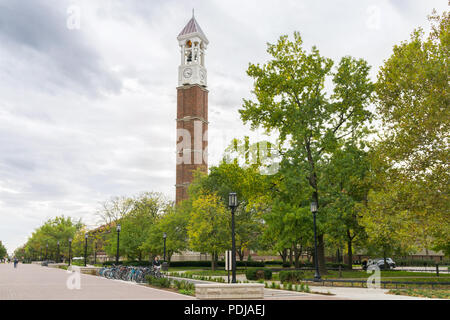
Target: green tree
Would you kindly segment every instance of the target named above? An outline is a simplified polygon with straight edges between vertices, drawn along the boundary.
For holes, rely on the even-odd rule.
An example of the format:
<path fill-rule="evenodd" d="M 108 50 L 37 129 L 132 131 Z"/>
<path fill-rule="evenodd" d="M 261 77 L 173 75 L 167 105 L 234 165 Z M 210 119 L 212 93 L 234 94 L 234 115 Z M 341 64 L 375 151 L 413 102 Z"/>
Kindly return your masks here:
<path fill-rule="evenodd" d="M 367 109 L 374 86 L 369 79 L 369 67 L 366 61 L 343 56 L 335 72 L 332 71 L 333 61 L 320 55 L 319 50 L 314 46 L 311 53 L 305 52 L 302 47 L 303 43 L 299 33 L 294 32 L 294 41 L 290 41 L 287 36 L 282 36 L 276 44 L 268 44 L 268 53 L 272 56 L 272 60 L 262 66 L 258 64 L 250 64 L 247 74 L 254 79 L 254 93 L 257 101 L 245 100 L 240 112 L 242 120 L 251 124 L 253 128 L 262 127 L 271 133 L 278 132 L 282 142 L 288 140 L 290 153 L 284 152 L 284 165 L 296 165 L 297 180 L 307 179 L 312 197 L 319 205 L 319 213 L 321 209 L 321 202 L 319 198 L 318 171 L 318 163 L 321 158 L 334 151 L 339 143 L 348 136 L 357 137 L 367 132 L 365 122 L 371 118 L 371 114 Z M 319 265 L 325 273 L 324 238 L 325 230 L 319 228 L 318 238 L 319 242 Z M 327 95 L 325 91 L 325 81 L 330 77 L 334 85 L 333 92 Z"/>
<path fill-rule="evenodd" d="M 149 231 L 171 204 L 166 200 L 162 194 L 158 193 L 144 193 L 133 198 L 128 198 L 122 197 L 120 208 L 126 208 L 126 210 L 120 210 L 123 214 L 118 216 L 116 221 L 110 224 L 111 231 L 105 245 L 105 249 L 108 255 L 112 256 L 116 256 L 117 250 L 117 233 L 115 228 L 119 222 L 121 224 L 119 256 L 126 255 L 130 260 L 137 259 L 141 261 L 146 252 L 143 245 L 147 240 Z"/>
<path fill-rule="evenodd" d="M 59 248 L 60 257 L 68 255 L 68 238 L 74 238 L 76 233 L 83 227 L 81 220 L 76 221 L 69 217 L 59 216 L 45 222 L 42 226 L 34 230 L 32 234 L 24 245 L 23 247 L 24 251 L 24 258 L 30 260 L 45 259 L 45 253 L 47 250 L 47 258 L 56 260 L 58 258 L 57 243 L 59 240 L 60 244 Z"/>
<path fill-rule="evenodd" d="M 189 222 L 190 214 L 189 216 L 190 211 L 186 208 L 190 204 L 187 202 L 176 208 L 171 207 L 170 209 L 166 211 L 162 217 L 148 230 L 147 239 L 142 246 L 142 248 L 153 255 L 163 255 L 164 249 L 163 235 L 165 232 L 167 236 L 166 241 L 166 259 L 170 262 L 171 258 L 174 253 L 181 253 L 187 249 L 188 249 L 188 245 L 187 226 Z"/>
<path fill-rule="evenodd" d="M 353 244 L 357 241 L 364 241 L 366 237 L 364 229 L 360 222 L 362 215 L 362 207 L 366 205 L 368 194 L 371 184 L 371 179 L 370 162 L 368 153 L 363 150 L 364 144 L 358 145 L 351 140 L 344 146 L 336 150 L 328 161 L 324 161 L 322 172 L 320 179 L 322 181 L 323 209 L 326 213 L 327 219 L 327 227 L 326 228 L 332 237 L 338 244 L 342 241 L 347 244 L 348 264 L 349 269 L 352 269 L 353 251 Z"/>
<path fill-rule="evenodd" d="M 267 238 L 273 238 L 273 249 L 277 250 L 283 258 L 284 262 L 286 262 L 287 249 L 291 252 L 290 256 L 294 258 L 295 267 L 300 268 L 299 261 L 300 257 L 311 243 L 313 228 L 312 216 L 309 210 L 309 207 L 299 207 L 290 203 L 285 203 L 277 200 L 273 205 L 272 210 L 264 214 L 264 220 L 266 224 L 265 234 Z"/>
<path fill-rule="evenodd" d="M 373 194 L 373 199 L 382 198 L 391 201 L 387 206 L 392 213 L 392 208 L 397 208 L 396 212 L 407 211 L 413 224 L 408 224 L 409 230 L 404 230 L 415 235 L 410 241 L 427 249 L 431 245 L 438 249 L 450 248 L 450 198 L 450 173 L 448 160 L 450 156 L 449 140 L 450 126 L 450 98 L 448 81 L 449 77 L 450 15 L 446 11 L 440 16 L 434 12 L 430 18 L 432 31 L 426 39 L 423 30 L 419 28 L 412 33 L 410 40 L 394 46 L 393 53 L 380 70 L 376 87 L 377 99 L 376 108 L 385 129 L 381 135 L 374 154 L 374 162 L 377 166 L 377 179 L 379 183 Z M 379 204 L 374 203 L 374 212 Z"/>
<path fill-rule="evenodd" d="M 3 245 L 1 241 L 0 242 L 0 259 L 4 259 L 8 256 L 6 247 Z"/>
<path fill-rule="evenodd" d="M 228 211 L 225 207 L 219 196 L 212 194 L 207 194 L 200 196 L 192 202 L 192 210 L 187 230 L 191 248 L 199 252 L 211 253 L 212 259 L 211 263 L 213 272 L 215 269 L 215 262 L 219 254 L 230 248 L 231 229 L 230 226 L 230 215 Z"/>

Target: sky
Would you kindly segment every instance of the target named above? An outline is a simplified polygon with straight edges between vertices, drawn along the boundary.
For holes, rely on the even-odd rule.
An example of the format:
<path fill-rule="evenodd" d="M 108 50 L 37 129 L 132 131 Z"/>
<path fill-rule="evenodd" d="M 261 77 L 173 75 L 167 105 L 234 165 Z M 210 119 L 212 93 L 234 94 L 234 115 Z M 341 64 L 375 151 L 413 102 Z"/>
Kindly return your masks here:
<path fill-rule="evenodd" d="M 249 135 L 252 143 L 264 137 L 263 132 L 253 132 L 240 120 L 238 111 L 244 98 L 251 98 L 252 80 L 245 74 L 249 63 L 264 63 L 268 58 L 266 43 L 274 43 L 282 35 L 299 31 L 308 50 L 314 45 L 326 56 L 337 62 L 345 55 L 366 59 L 372 67 L 371 76 L 375 82 L 378 69 L 391 54 L 393 45 L 408 39 L 412 31 L 419 26 L 429 30 L 427 17 L 435 7 L 439 13 L 449 9 L 447 0 L 342 0 L 328 1 L 286 0 L 282 1 L 258 0 L 145 0 L 0 0 L 0 239 L 11 253 L 26 241 L 33 231 L 47 220 L 59 215 L 81 218 L 91 229 L 99 223 L 95 213 L 102 202 L 114 196 L 131 196 L 147 191 L 161 192 L 173 200 L 175 196 L 176 96 L 180 51 L 176 37 L 190 19 L 194 7 L 196 19 L 210 41 L 206 55 L 209 97 L 209 166 L 219 163 L 225 148 L 233 138 Z"/>

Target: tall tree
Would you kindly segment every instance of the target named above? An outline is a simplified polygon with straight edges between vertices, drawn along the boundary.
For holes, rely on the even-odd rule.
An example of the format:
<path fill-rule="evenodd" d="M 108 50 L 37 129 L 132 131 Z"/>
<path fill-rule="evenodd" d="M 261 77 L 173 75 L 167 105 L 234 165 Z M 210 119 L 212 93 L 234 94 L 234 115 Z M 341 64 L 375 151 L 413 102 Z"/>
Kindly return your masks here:
<path fill-rule="evenodd" d="M 189 190 L 190 195 L 192 199 L 209 194 L 217 194 L 220 198 L 222 205 L 227 208 L 228 204 L 228 197 L 230 192 L 236 192 L 238 196 L 239 205 L 235 213 L 236 252 L 242 262 L 245 250 L 254 250 L 258 248 L 259 244 L 259 239 L 262 232 L 263 225 L 262 212 L 267 208 L 267 177 L 259 174 L 257 166 L 250 166 L 244 168 L 235 163 L 228 163 L 222 162 L 217 166 L 211 167 L 209 175 L 199 173 L 196 177 Z M 229 220 L 231 220 L 231 214 L 229 214 Z M 231 244 L 231 235 L 229 240 Z"/>
<path fill-rule="evenodd" d="M 319 51 L 315 46 L 309 54 L 302 48 L 303 42 L 299 33 L 295 32 L 293 41 L 288 40 L 288 36 L 282 36 L 276 44 L 268 44 L 268 52 L 273 58 L 264 65 L 250 64 L 247 74 L 254 79 L 254 93 L 257 101 L 245 100 L 240 112 L 242 120 L 251 124 L 253 128 L 262 127 L 269 132 L 278 132 L 282 142 L 288 140 L 290 145 L 284 156 L 284 165 L 295 165 L 300 171 L 297 176 L 299 180 L 307 179 L 310 188 L 311 198 L 319 203 L 319 218 L 321 202 L 319 196 L 318 173 L 318 163 L 323 156 L 334 151 L 338 143 L 347 137 L 362 135 L 366 130 L 365 122 L 370 119 L 371 114 L 367 109 L 374 86 L 369 79 L 369 66 L 364 60 L 347 57 L 342 58 L 335 72 L 332 71 L 333 61 L 320 55 Z M 319 262 L 322 272 L 326 272 L 324 253 L 324 230 L 319 229 Z M 334 85 L 332 93 L 327 95 L 325 91 L 325 82 L 330 77 Z"/>
<path fill-rule="evenodd" d="M 450 15 L 446 11 L 440 16 L 434 12 L 429 18 L 431 22 L 431 32 L 426 39 L 423 30 L 419 28 L 412 33 L 410 40 L 394 46 L 393 53 L 380 70 L 376 90 L 377 96 L 376 105 L 384 130 L 377 145 L 374 160 L 378 168 L 377 180 L 379 184 L 373 199 L 383 198 L 391 201 L 389 208 L 397 208 L 396 212 L 408 212 L 414 224 L 410 225 L 409 233 L 417 235 L 412 242 L 428 249 L 431 239 L 437 249 L 450 248 L 450 183 L 450 169 L 449 165 L 450 153 L 450 107 L 449 81 Z M 374 203 L 374 212 L 378 206 Z"/>
<path fill-rule="evenodd" d="M 190 204 L 186 202 L 176 208 L 172 207 L 166 211 L 160 219 L 148 230 L 146 240 L 142 246 L 142 248 L 153 255 L 162 255 L 164 251 L 164 247 L 163 234 L 166 233 L 166 259 L 170 262 L 171 258 L 174 253 L 181 253 L 188 248 L 187 226 L 189 222 L 189 215 L 190 211 L 185 207 Z"/>
<path fill-rule="evenodd" d="M 362 207 L 366 205 L 368 194 L 371 184 L 370 160 L 367 152 L 364 151 L 365 143 L 358 144 L 353 141 L 350 141 L 342 147 L 336 150 L 327 161 L 323 162 L 322 172 L 320 179 L 322 182 L 322 189 L 324 209 L 327 213 L 327 229 L 334 239 L 341 240 L 347 244 L 348 266 L 352 270 L 353 250 L 353 246 L 356 241 L 364 240 L 366 235 L 363 227 L 360 222 L 362 215 Z"/>
<path fill-rule="evenodd" d="M 217 259 L 218 255 L 223 253 L 230 248 L 230 224 L 229 213 L 219 197 L 214 194 L 209 194 L 200 196 L 192 202 L 192 210 L 187 228 L 188 234 L 190 241 L 190 245 L 195 251 L 201 252 L 210 253 L 212 257 L 212 270 L 215 270 L 215 260 Z"/>

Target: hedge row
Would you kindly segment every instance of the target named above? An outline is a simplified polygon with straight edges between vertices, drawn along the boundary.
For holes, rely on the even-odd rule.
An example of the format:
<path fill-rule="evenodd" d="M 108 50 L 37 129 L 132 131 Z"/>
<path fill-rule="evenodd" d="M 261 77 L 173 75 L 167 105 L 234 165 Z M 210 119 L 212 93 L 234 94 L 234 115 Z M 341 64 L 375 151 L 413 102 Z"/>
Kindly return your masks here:
<path fill-rule="evenodd" d="M 211 261 L 174 261 L 169 263 L 171 267 L 196 267 L 207 268 L 211 266 Z M 264 267 L 264 263 L 257 261 L 236 261 L 236 267 Z M 119 265 L 134 266 L 150 266 L 152 262 L 146 261 L 119 261 Z M 109 261 L 104 263 L 105 266 L 110 266 L 117 263 L 114 261 Z M 218 261 L 217 264 L 218 267 L 225 267 L 225 261 Z"/>
<path fill-rule="evenodd" d="M 395 258 L 393 259 L 397 266 L 413 266 L 417 267 L 424 266 L 434 266 L 437 264 L 443 265 L 450 264 L 450 261 L 447 261 L 437 262 L 433 260 L 422 260 L 402 259 L 397 259 Z"/>

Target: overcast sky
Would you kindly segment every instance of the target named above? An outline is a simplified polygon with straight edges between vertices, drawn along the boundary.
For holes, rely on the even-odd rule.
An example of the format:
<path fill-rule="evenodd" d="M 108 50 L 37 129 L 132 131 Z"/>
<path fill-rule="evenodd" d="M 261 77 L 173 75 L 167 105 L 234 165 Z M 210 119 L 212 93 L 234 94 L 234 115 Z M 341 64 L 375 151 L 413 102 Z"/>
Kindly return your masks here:
<path fill-rule="evenodd" d="M 249 62 L 263 62 L 267 60 L 266 42 L 275 42 L 280 35 L 300 31 L 307 49 L 316 44 L 322 54 L 338 61 L 344 54 L 366 59 L 373 68 L 371 74 L 374 80 L 379 67 L 392 52 L 392 46 L 407 39 L 415 27 L 422 26 L 428 29 L 427 15 L 435 8 L 440 12 L 447 10 L 447 0 L 323 1 L 201 0 L 71 0 L 0 0 L 0 238 L 10 252 L 25 242 L 32 231 L 46 220 L 61 214 L 82 219 L 92 228 L 98 223 L 94 213 L 101 202 L 113 196 L 132 195 L 145 191 L 159 191 L 174 199 L 175 188 L 176 88 L 180 52 L 176 37 L 190 19 L 194 7 L 196 18 L 210 42 L 206 59 L 209 87 L 209 124 L 210 165 L 217 164 L 225 147 L 233 137 L 248 135 L 251 131 L 241 123 L 237 112 L 244 98 L 249 98 L 252 83 L 245 73 Z"/>

